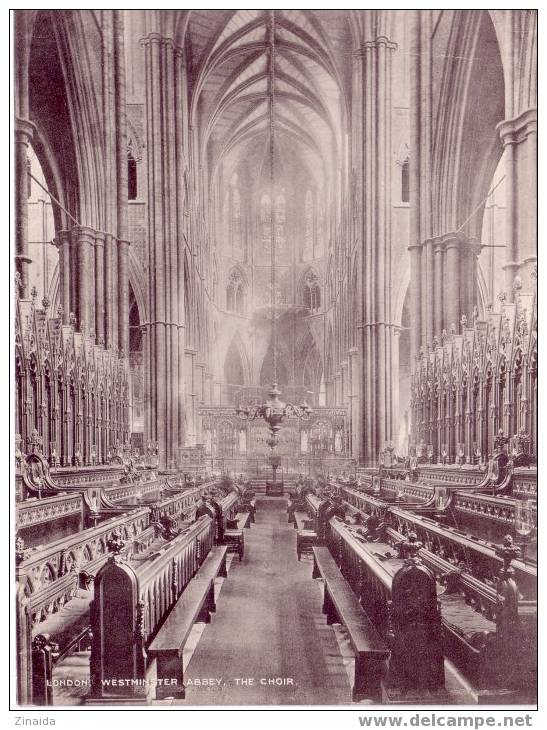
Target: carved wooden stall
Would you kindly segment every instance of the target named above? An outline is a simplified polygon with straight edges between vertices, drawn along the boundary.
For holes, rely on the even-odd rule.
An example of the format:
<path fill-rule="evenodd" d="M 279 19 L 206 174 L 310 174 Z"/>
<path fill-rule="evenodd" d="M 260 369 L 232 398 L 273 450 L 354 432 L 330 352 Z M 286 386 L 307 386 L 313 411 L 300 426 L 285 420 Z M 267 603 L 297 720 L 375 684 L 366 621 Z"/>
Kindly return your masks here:
<path fill-rule="evenodd" d="M 455 566 L 463 569 L 490 586 L 495 585 L 502 562 L 495 552 L 498 545 L 508 533 L 526 550 L 537 534 L 537 469 L 533 467 L 516 467 L 514 457 L 506 461 L 506 475 L 503 486 L 498 487 L 490 469 L 481 473 L 465 467 L 429 467 L 420 469 L 420 481 L 419 487 L 430 489 L 431 499 L 424 504 L 392 504 L 357 488 L 339 484 L 339 491 L 345 502 L 367 514 L 376 515 L 404 535 L 414 531 L 426 549 Z M 525 597 L 534 599 L 537 593 L 537 573 L 533 543 L 526 560 L 514 559 L 513 565 L 520 589 Z M 393 483 L 381 476 L 381 482 Z"/>
<path fill-rule="evenodd" d="M 94 598 L 91 609 L 91 624 L 93 635 L 91 658 L 92 698 L 101 700 L 128 697 L 144 699 L 154 684 L 153 677 L 147 676 L 152 664 L 147 655 L 147 649 L 171 609 L 207 556 L 214 542 L 215 532 L 213 520 L 207 516 L 203 516 L 183 533 L 158 549 L 137 559 L 127 559 L 122 551 L 111 557 L 96 576 Z"/>
<path fill-rule="evenodd" d="M 436 602 L 435 581 L 432 573 L 424 566 L 410 558 L 409 562 L 393 556 L 380 561 L 376 551 L 369 550 L 367 543 L 361 540 L 338 518 L 334 517 L 329 522 L 328 547 L 343 575 L 352 587 L 366 613 L 391 650 L 388 675 L 384 684 L 385 700 L 395 703 L 410 692 L 416 697 L 442 691 L 444 687 L 444 671 L 440 616 Z M 416 669 L 413 657 L 420 657 L 420 670 Z"/>
<path fill-rule="evenodd" d="M 411 385 L 412 431 L 411 439 L 414 450 L 422 444 L 432 462 L 477 464 L 486 462 L 494 453 L 496 436 L 500 429 L 511 439 L 520 440 L 522 451 L 535 459 L 537 438 L 537 315 L 536 295 L 517 291 L 514 303 L 502 302 L 501 313 L 487 312 L 484 322 L 474 318 L 472 324 L 462 319 L 462 334 L 444 333 L 441 342 L 436 341 L 429 353 L 422 350 L 418 358 Z"/>
<path fill-rule="evenodd" d="M 46 301 L 41 309 L 37 307 L 35 299 L 21 299 L 17 295 L 15 315 L 15 347 L 16 391 L 15 406 L 16 426 L 21 452 L 34 451 L 37 439 L 50 466 L 78 466 L 105 464 L 113 461 L 119 449 L 129 441 L 129 384 L 127 363 L 115 353 L 96 343 L 91 333 L 77 332 L 73 324 L 63 325 L 60 313 L 50 317 Z"/>
<path fill-rule="evenodd" d="M 216 543 L 225 544 L 237 553 L 241 562 L 244 555 L 244 528 L 250 527 L 254 508 L 249 509 L 249 505 L 244 500 L 241 489 L 234 485 L 230 484 L 216 490 L 221 492 L 211 499 L 211 504 L 215 517 Z"/>
<path fill-rule="evenodd" d="M 398 508 L 390 508 L 390 522 L 395 531 L 401 536 L 414 532 L 427 550 L 445 560 L 454 567 L 465 571 L 487 585 L 495 587 L 503 562 L 496 552 L 496 546 L 469 535 L 455 528 L 442 526 L 430 518 L 405 511 Z M 535 599 L 537 592 L 537 568 L 516 558 L 513 561 L 513 566 L 520 590 L 526 598 Z"/>
<path fill-rule="evenodd" d="M 345 515 L 345 511 L 344 506 L 340 500 L 326 496 L 319 496 L 309 492 L 305 497 L 305 504 L 307 513 L 310 520 L 313 524 L 312 528 L 317 536 L 318 544 L 324 544 L 327 537 L 329 520 L 335 515 L 343 519 Z"/>
<path fill-rule="evenodd" d="M 49 704 L 51 692 L 47 688 L 55 662 L 74 647 L 73 641 L 80 645 L 89 624 L 89 607 L 95 575 L 111 554 L 118 540 L 125 541 L 128 550 L 135 558 L 145 553 L 153 542 L 159 538 L 165 540 L 175 537 L 187 522 L 193 520 L 197 501 L 214 486 L 210 482 L 184 491 L 164 489 L 165 485 L 157 479 L 155 473 L 146 471 L 144 479 L 128 484 L 105 485 L 101 480 L 97 485 L 91 481 L 64 487 L 70 491 L 39 499 L 28 499 L 19 503 L 16 510 L 18 533 L 16 551 L 16 572 L 20 590 L 18 594 L 18 652 L 21 657 L 27 657 L 25 667 L 29 668 L 19 674 L 18 697 L 30 703 L 34 694 L 45 704 Z M 59 486 L 49 476 L 49 465 L 44 465 L 44 484 L 56 492 Z M 76 519 L 78 529 L 62 531 L 57 524 Z M 63 609 L 75 596 L 79 596 L 78 611 Z M 160 501 L 147 504 L 147 497 L 163 493 L 171 493 Z"/>
<path fill-rule="evenodd" d="M 329 546 L 347 579 L 353 586 L 368 614 L 382 634 L 394 630 L 393 618 L 388 608 L 393 604 L 391 577 L 409 553 L 418 558 L 436 582 L 442 621 L 442 650 L 471 682 L 479 702 L 495 702 L 510 697 L 517 701 L 533 700 L 535 683 L 534 644 L 537 629 L 536 570 L 519 560 L 520 551 L 508 536 L 503 547 L 480 544 L 435 524 L 432 520 L 390 507 L 383 515 L 386 520 L 392 517 L 392 527 L 384 521 L 374 530 L 348 526 L 335 519 L 331 520 Z M 512 665 L 507 667 L 508 656 Z"/>

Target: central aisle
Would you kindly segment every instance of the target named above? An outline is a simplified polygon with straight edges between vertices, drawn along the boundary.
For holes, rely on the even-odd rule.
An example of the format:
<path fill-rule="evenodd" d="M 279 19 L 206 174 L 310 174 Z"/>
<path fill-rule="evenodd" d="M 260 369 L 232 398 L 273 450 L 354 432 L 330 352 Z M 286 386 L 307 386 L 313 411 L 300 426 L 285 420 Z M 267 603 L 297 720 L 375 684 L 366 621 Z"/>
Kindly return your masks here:
<path fill-rule="evenodd" d="M 311 579 L 311 564 L 309 560 L 298 562 L 295 549 L 296 533 L 292 525 L 287 523 L 286 503 L 284 499 L 264 498 L 257 502 L 256 522 L 245 533 L 245 556 L 241 564 L 235 557 L 223 585 L 212 623 L 206 627 L 185 672 L 186 696 L 185 705 L 302 704 L 351 704 L 351 692 L 347 675 L 333 630 L 327 624 L 321 610 L 322 598 L 318 582 Z M 210 686 L 193 686 L 196 680 L 217 679 L 222 684 Z M 285 684 L 270 684 L 267 680 L 280 678 Z M 245 685 L 237 679 L 254 680 Z"/>

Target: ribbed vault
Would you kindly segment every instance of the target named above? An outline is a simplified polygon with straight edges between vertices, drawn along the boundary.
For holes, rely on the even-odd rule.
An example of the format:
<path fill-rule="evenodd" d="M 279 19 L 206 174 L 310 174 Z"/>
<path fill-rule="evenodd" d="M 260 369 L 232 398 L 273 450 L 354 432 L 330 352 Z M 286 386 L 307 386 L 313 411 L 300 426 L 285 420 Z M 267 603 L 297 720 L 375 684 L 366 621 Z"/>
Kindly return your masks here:
<path fill-rule="evenodd" d="M 296 157 L 301 165 L 319 180 L 338 168 L 343 152 L 343 133 L 347 118 L 346 100 L 339 56 L 350 32 L 345 19 L 331 25 L 337 31 L 332 39 L 323 26 L 320 13 L 289 10 L 240 10 L 221 13 L 217 11 L 190 11 L 185 38 L 193 51 L 191 113 L 194 124 L 201 129 L 201 154 L 214 162 L 210 183 L 221 162 L 229 169 L 237 167 L 240 159 L 253 159 L 255 170 L 262 170 L 268 150 L 269 120 L 271 29 L 273 23 L 275 37 L 274 92 L 276 103 L 275 126 L 279 159 Z"/>

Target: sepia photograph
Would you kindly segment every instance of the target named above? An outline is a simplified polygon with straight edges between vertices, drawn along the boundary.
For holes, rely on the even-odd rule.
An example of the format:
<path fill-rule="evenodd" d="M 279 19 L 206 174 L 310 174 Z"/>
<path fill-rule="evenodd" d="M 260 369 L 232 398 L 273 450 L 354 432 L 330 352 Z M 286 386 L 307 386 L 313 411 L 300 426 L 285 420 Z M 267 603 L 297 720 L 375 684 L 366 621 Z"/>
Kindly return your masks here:
<path fill-rule="evenodd" d="M 10 255 L 11 343 L 11 576 L 13 699 L 17 711 L 140 709 L 325 707 L 405 712 L 416 707 L 475 710 L 536 708 L 538 655 L 537 28 L 536 9 L 17 9 L 10 12 L 12 198 Z"/>

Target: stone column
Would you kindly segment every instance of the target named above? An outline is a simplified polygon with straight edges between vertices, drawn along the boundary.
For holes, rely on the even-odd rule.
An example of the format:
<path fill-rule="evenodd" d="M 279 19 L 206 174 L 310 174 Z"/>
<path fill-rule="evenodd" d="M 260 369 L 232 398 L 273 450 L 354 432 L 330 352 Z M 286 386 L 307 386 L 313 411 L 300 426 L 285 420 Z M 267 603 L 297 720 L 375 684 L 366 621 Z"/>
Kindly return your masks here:
<path fill-rule="evenodd" d="M 188 402 L 188 445 L 193 446 L 196 442 L 196 382 L 195 361 L 197 353 L 195 350 L 186 349 L 186 371 L 187 375 L 186 390 L 186 394 Z"/>
<path fill-rule="evenodd" d="M 359 446 L 361 439 L 360 429 L 359 410 L 359 352 L 357 348 L 352 348 L 348 351 L 349 363 L 350 391 L 350 413 L 351 435 L 351 456 L 356 460 L 359 456 Z"/>
<path fill-rule="evenodd" d="M 421 56 L 420 11 L 413 10 L 409 12 L 409 78 L 410 85 L 409 94 L 410 147 L 412 158 L 409 171 L 410 211 L 409 251 L 410 255 L 410 301 L 411 329 L 410 333 L 411 367 L 415 365 L 422 339 L 421 304 L 422 293 L 421 268 L 421 227 L 420 223 L 421 181 Z"/>
<path fill-rule="evenodd" d="M 206 405 L 210 405 L 213 403 L 214 393 L 213 380 L 213 376 L 208 372 L 205 377 L 206 377 L 206 381 L 205 396 L 204 400 Z"/>
<path fill-rule="evenodd" d="M 205 404 L 205 363 L 197 363 L 196 366 L 197 390 L 197 398 L 195 419 L 196 425 L 196 443 L 202 443 L 201 417 L 198 413 L 199 407 Z"/>
<path fill-rule="evenodd" d="M 341 362 L 341 397 L 342 395 L 341 403 L 344 407 L 348 408 L 350 401 L 350 385 L 349 381 L 348 368 L 348 360 Z"/>
<path fill-rule="evenodd" d="M 96 343 L 105 345 L 105 308 L 104 285 L 104 261 L 105 239 L 105 234 L 101 232 L 96 232 L 95 237 L 95 322 Z"/>
<path fill-rule="evenodd" d="M 120 352 L 127 358 L 129 354 L 129 289 L 128 266 L 128 257 L 129 241 L 120 239 L 117 245 L 118 265 L 118 347 Z"/>
<path fill-rule="evenodd" d="M 186 445 L 186 437 L 185 366 L 186 329 L 187 325 L 185 314 L 185 288 L 187 284 L 185 277 L 185 252 L 183 245 L 174 246 L 175 264 L 172 272 L 176 277 L 176 285 L 172 293 L 175 298 L 173 305 L 178 326 L 172 330 L 175 340 L 173 347 L 173 357 L 177 359 L 174 379 L 174 401 L 176 408 L 176 429 L 174 436 L 177 447 Z M 184 151 L 187 147 L 185 140 L 185 134 L 188 117 L 188 96 L 186 85 L 185 55 L 182 48 L 175 48 L 175 104 L 175 156 L 176 222 L 175 226 L 177 241 L 184 241 L 187 228 L 187 219 L 184 213 L 190 203 L 186 199 L 185 173 L 186 161 Z"/>
<path fill-rule="evenodd" d="M 342 376 L 339 371 L 334 378 L 334 405 L 342 405 L 343 401 L 342 386 Z"/>
<path fill-rule="evenodd" d="M 375 464 L 379 452 L 385 442 L 392 440 L 393 420 L 391 397 L 392 384 L 391 321 L 391 110 L 391 58 L 396 46 L 382 35 L 364 43 L 361 50 L 362 68 L 362 92 L 363 118 L 362 141 L 363 151 L 362 187 L 363 197 L 361 290 L 364 298 L 361 343 L 363 362 L 362 432 L 363 436 L 361 459 L 365 464 Z"/>
<path fill-rule="evenodd" d="M 80 302 L 79 291 L 80 267 L 79 258 L 79 228 L 75 227 L 70 230 L 70 252 L 69 257 L 70 279 L 69 283 L 70 295 L 70 302 L 69 324 L 76 329 L 79 319 L 79 306 Z M 74 318 L 70 318 L 70 313 L 74 314 Z"/>
<path fill-rule="evenodd" d="M 118 322 L 118 349 L 128 359 L 129 347 L 129 317 L 128 242 L 127 163 L 126 81 L 125 68 L 123 10 L 113 10 L 114 63 L 115 114 L 116 122 L 116 168 L 117 200 L 117 252 Z"/>
<path fill-rule="evenodd" d="M 537 113 L 537 109 L 528 109 L 514 118 L 506 120 L 498 125 L 499 134 L 505 150 L 506 160 L 506 259 L 505 265 L 506 279 L 505 288 L 507 294 L 512 301 L 514 297 L 513 285 L 515 276 L 519 276 L 525 289 L 535 290 L 536 285 L 532 278 L 532 273 L 537 262 Z"/>
<path fill-rule="evenodd" d="M 460 298 L 461 291 L 460 266 L 460 253 L 461 239 L 456 234 L 445 237 L 445 248 L 446 252 L 445 256 L 446 264 L 444 281 L 445 289 L 445 320 L 449 328 L 453 323 L 457 327 L 461 317 Z"/>
<path fill-rule="evenodd" d="M 105 346 L 115 352 L 117 350 L 118 336 L 117 327 L 114 326 L 114 311 L 115 307 L 114 292 L 115 283 L 114 272 L 114 257 L 115 245 L 111 233 L 105 234 L 104 255 L 104 275 L 105 297 Z"/>
<path fill-rule="evenodd" d="M 70 287 L 70 248 L 71 244 L 70 239 L 70 232 L 66 230 L 60 230 L 57 235 L 55 241 L 59 254 L 59 301 L 62 307 L 62 325 L 68 325 L 71 308 Z"/>
<path fill-rule="evenodd" d="M 184 338 L 182 317 L 184 308 L 184 250 L 183 246 L 184 222 L 182 215 L 184 202 L 183 189 L 182 133 L 183 129 L 181 89 L 183 83 L 182 54 L 170 38 L 165 38 L 157 33 L 150 33 L 142 42 L 145 47 L 148 172 L 150 331 L 150 349 L 152 369 L 150 378 L 153 440 L 158 441 L 160 464 L 173 464 L 174 453 L 179 445 L 181 432 L 185 431 L 185 412 L 181 401 L 183 390 L 181 383 L 184 376 Z"/>
<path fill-rule="evenodd" d="M 443 280 L 444 260 L 444 248 L 440 239 L 433 240 L 434 262 L 434 291 L 433 295 L 434 309 L 434 335 L 440 336 L 443 329 L 448 329 L 448 324 L 444 321 L 443 314 L 444 290 Z"/>
<path fill-rule="evenodd" d="M 326 405 L 331 406 L 335 404 L 334 387 L 334 382 L 332 379 L 325 381 L 326 395 Z"/>
<path fill-rule="evenodd" d="M 15 178 L 15 254 L 16 270 L 21 276 L 21 298 L 28 298 L 29 294 L 28 271 L 28 264 L 32 262 L 29 257 L 28 244 L 28 174 L 27 166 L 28 148 L 35 130 L 34 126 L 28 119 L 16 118 L 14 127 L 15 135 L 14 156 Z"/>
<path fill-rule="evenodd" d="M 79 280 L 78 281 L 78 300 L 79 330 L 88 332 L 94 328 L 95 320 L 95 231 L 87 227 L 81 227 L 77 228 Z"/>

